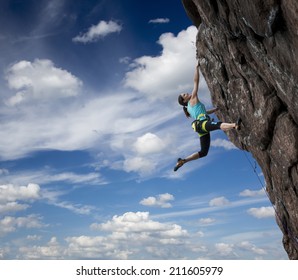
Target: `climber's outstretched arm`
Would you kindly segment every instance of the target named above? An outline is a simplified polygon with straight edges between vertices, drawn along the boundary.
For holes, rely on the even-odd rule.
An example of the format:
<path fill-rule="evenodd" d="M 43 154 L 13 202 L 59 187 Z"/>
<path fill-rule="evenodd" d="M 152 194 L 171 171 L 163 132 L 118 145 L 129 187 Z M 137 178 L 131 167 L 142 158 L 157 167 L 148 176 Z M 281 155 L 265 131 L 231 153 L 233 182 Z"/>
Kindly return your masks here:
<path fill-rule="evenodd" d="M 199 64 L 198 64 L 195 69 L 194 76 L 194 83 L 193 90 L 192 90 L 190 102 L 193 107 L 196 103 L 200 102 L 199 101 L 198 96 L 199 82 L 200 78 L 199 69 Z"/>

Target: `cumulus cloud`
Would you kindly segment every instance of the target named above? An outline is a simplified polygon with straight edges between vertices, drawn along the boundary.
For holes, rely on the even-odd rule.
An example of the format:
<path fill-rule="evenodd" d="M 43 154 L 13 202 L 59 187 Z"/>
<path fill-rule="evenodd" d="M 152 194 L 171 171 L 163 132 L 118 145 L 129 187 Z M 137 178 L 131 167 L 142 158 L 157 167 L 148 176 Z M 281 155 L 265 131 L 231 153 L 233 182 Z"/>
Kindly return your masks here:
<path fill-rule="evenodd" d="M 9 212 L 14 212 L 26 210 L 29 206 L 28 204 L 24 204 L 17 202 L 20 201 L 32 201 L 36 200 L 40 198 L 40 189 L 39 185 L 30 183 L 28 186 L 19 186 L 11 184 L 4 185 L 0 185 L 0 214 L 6 213 Z"/>
<path fill-rule="evenodd" d="M 146 134 L 142 136 L 137 138 L 136 142 L 134 144 L 135 149 L 137 153 L 142 154 L 148 154 L 161 152 L 166 146 L 166 143 L 156 135 L 152 133 L 146 133 Z"/>
<path fill-rule="evenodd" d="M 6 202 L 20 200 L 34 200 L 39 198 L 40 196 L 40 189 L 39 185 L 30 183 L 28 186 L 16 186 L 11 184 L 5 185 L 0 185 L 0 203 L 2 202 Z"/>
<path fill-rule="evenodd" d="M 95 223 L 90 226 L 94 230 L 108 233 L 107 235 L 91 236 L 78 236 L 65 238 L 68 244 L 67 253 L 72 256 L 92 258 L 119 259 L 126 259 L 131 255 L 138 255 L 139 253 L 153 255 L 159 254 L 159 250 L 163 248 L 164 254 L 170 244 L 173 252 L 175 246 L 180 246 L 186 243 L 184 240 L 188 237 L 187 231 L 177 224 L 162 223 L 152 220 L 148 212 L 127 212 L 120 216 L 115 216 L 109 221 L 99 224 Z"/>
<path fill-rule="evenodd" d="M 263 188 L 259 190 L 252 190 L 246 189 L 239 194 L 240 196 L 245 197 L 254 197 L 263 196 L 265 195 L 265 191 Z"/>
<path fill-rule="evenodd" d="M 85 43 L 95 42 L 109 34 L 117 32 L 119 33 L 122 29 L 121 25 L 114 21 L 110 20 L 111 21 L 100 21 L 97 25 L 93 25 L 89 28 L 87 32 L 79 35 L 75 37 L 72 39 L 74 42 Z"/>
<path fill-rule="evenodd" d="M 148 129 L 152 130 L 157 126 L 168 121 L 173 118 L 173 113 L 170 107 L 162 108 L 163 104 L 151 104 L 140 99 L 136 94 L 119 92 L 111 94 L 105 94 L 87 99 L 80 98 L 64 107 L 60 102 L 56 107 L 46 103 L 42 106 L 29 106 L 22 107 L 17 112 L 6 107 L 6 120 L 1 122 L 0 141 L 0 159 L 14 159 L 22 157 L 33 151 L 49 149 L 66 151 L 91 149 L 101 151 L 105 154 L 109 151 L 109 157 L 114 155 L 120 158 L 124 156 L 121 168 L 128 172 L 134 171 L 146 173 L 146 169 L 153 170 L 156 160 L 148 159 L 148 152 L 157 153 L 159 148 L 164 146 L 160 137 L 153 133 L 146 135 Z M 147 146 L 145 150 L 140 147 L 141 142 Z M 131 110 L 122 110 L 129 107 L 137 109 Z M 121 118 L 114 117 L 121 112 Z M 113 104 L 113 106 L 106 106 L 106 104 Z M 155 115 L 151 114 L 154 109 Z"/>
<path fill-rule="evenodd" d="M 192 81 L 195 64 L 195 52 L 194 41 L 196 37 L 197 29 L 193 25 L 186 30 L 181 31 L 176 37 L 171 33 L 166 33 L 161 35 L 158 42 L 162 47 L 162 53 L 158 56 L 153 57 L 145 56 L 135 59 L 133 63 L 131 64 L 132 70 L 126 73 L 124 84 L 127 87 L 132 88 L 142 93 L 152 99 L 161 99 L 178 94 L 184 91 L 189 91 L 192 86 Z M 201 90 L 203 86 L 202 83 L 200 86 Z"/>
<path fill-rule="evenodd" d="M 124 233 L 141 233 L 153 234 L 151 233 L 158 234 L 160 238 L 165 238 L 180 237 L 187 236 L 187 231 L 182 229 L 179 225 L 175 224 L 165 224 L 151 220 L 148 212 L 128 212 L 120 216 L 115 215 L 111 220 L 105 223 L 101 224 L 92 224 L 90 228 L 105 231 Z"/>
<path fill-rule="evenodd" d="M 155 18 L 157 19 L 153 19 L 149 20 L 149 23 L 158 23 L 156 24 L 169 23 L 170 22 L 169 18 Z"/>
<path fill-rule="evenodd" d="M 230 204 L 229 200 L 222 196 L 223 197 L 218 197 L 211 200 L 210 199 L 209 206 L 213 207 L 222 206 L 228 205 Z"/>
<path fill-rule="evenodd" d="M 221 243 L 217 243 L 216 242 L 215 247 L 219 255 L 223 256 L 227 256 L 232 254 L 234 249 L 234 245 L 233 244 Z"/>
<path fill-rule="evenodd" d="M 1 220 L 0 221 L 0 236 L 3 235 L 13 232 L 20 228 L 40 228 L 45 226 L 41 221 L 41 217 L 37 215 L 30 215 L 28 216 L 22 217 L 18 217 L 6 216 Z"/>
<path fill-rule="evenodd" d="M 154 220 L 148 212 L 127 212 L 122 215 L 116 215 L 112 219 L 102 223 L 95 223 L 90 226 L 94 231 L 100 233 L 90 235 L 68 236 L 63 239 L 67 242 L 62 244 L 54 237 L 47 243 L 43 245 L 38 245 L 23 246 L 19 247 L 19 257 L 26 259 L 50 259 L 54 258 L 71 259 L 77 258 L 84 259 L 134 259 L 138 258 L 149 259 L 180 259 L 186 256 L 190 258 L 235 259 L 251 258 L 251 253 L 257 257 L 267 254 L 269 249 L 275 252 L 274 247 L 266 249 L 258 247 L 245 238 L 257 239 L 264 235 L 264 232 L 253 234 L 249 232 L 241 235 L 241 238 L 236 236 L 231 236 L 230 239 L 236 242 L 219 242 L 211 246 L 205 244 L 195 245 L 190 241 L 193 237 L 197 242 L 197 238 L 207 236 L 200 231 L 190 234 L 180 226 L 174 223 L 167 222 L 163 223 Z M 38 236 L 34 236 L 30 239 L 31 244 L 36 239 L 40 243 Z M 179 254 L 182 250 L 184 254 Z"/>
<path fill-rule="evenodd" d="M 79 204 L 61 200 L 61 196 L 63 196 L 66 192 L 43 189 L 42 190 L 38 184 L 29 183 L 27 186 L 20 186 L 12 184 L 0 185 L 0 214 L 11 212 L 21 211 L 25 210 L 31 206 L 27 204 L 18 203 L 21 201 L 27 201 L 32 203 L 37 200 L 43 201 L 48 204 L 71 211 L 77 214 L 84 215 L 89 215 L 96 208 L 92 206 Z M 70 182 L 74 184 L 77 183 L 86 183 L 85 181 L 86 179 L 88 184 L 92 184 L 93 177 L 88 176 L 91 174 L 86 174 L 86 176 L 75 176 L 75 174 L 70 174 L 67 176 L 64 174 L 53 175 L 51 179 L 49 174 L 43 173 L 38 174 L 40 175 L 32 175 L 26 178 L 25 174 L 20 174 L 21 179 L 26 181 L 27 180 L 35 179 L 40 182 L 46 184 L 46 183 L 62 181 L 67 180 L 71 180 Z M 44 174 L 44 178 L 38 179 L 41 174 Z M 98 179 L 94 178 L 96 181 Z M 13 177 L 10 178 L 13 180 Z M 90 179 L 91 181 L 87 180 Z"/>
<path fill-rule="evenodd" d="M 161 36 L 159 41 L 163 49 L 160 56 L 153 57 L 147 56 L 144 71 L 134 62 L 124 80 L 127 85 L 133 80 L 140 83 L 147 83 L 147 75 L 153 79 L 154 83 L 150 82 L 146 88 L 152 88 L 151 94 L 124 90 L 109 92 L 96 92 L 96 94 L 85 94 L 85 90 L 80 79 L 64 69 L 59 68 L 50 60 L 21 61 L 13 65 L 7 72 L 7 82 L 11 90 L 16 92 L 13 97 L 6 100 L 10 107 L 1 108 L 5 114 L 5 121 L 0 121 L 1 126 L 0 137 L 0 159 L 5 160 L 21 158 L 33 152 L 44 150 L 59 150 L 63 151 L 84 150 L 102 152 L 110 168 L 123 170 L 127 172 L 135 172 L 142 176 L 148 176 L 156 172 L 162 173 L 173 158 L 173 153 L 181 151 L 186 152 L 191 147 L 190 143 L 179 143 L 180 139 L 174 135 L 178 129 L 184 131 L 173 119 L 180 111 L 173 112 L 173 108 L 168 101 L 172 100 L 172 93 L 182 90 L 191 89 L 194 65 L 195 48 L 193 44 L 196 34 L 196 27 L 191 27 L 176 35 L 168 33 Z M 203 83 L 199 85 L 203 93 L 203 98 L 208 95 Z M 162 98 L 169 98 L 160 102 L 153 98 L 156 94 Z M 161 72 L 165 71 L 167 78 L 162 74 L 154 72 L 157 66 Z M 62 96 L 67 102 L 67 107 L 65 102 L 61 102 Z M 140 71 L 142 72 L 140 77 L 135 76 Z M 123 108 L 135 108 L 132 110 L 123 110 Z M 121 119 L 116 117 L 121 111 Z M 19 105 L 17 112 L 14 105 Z M 143 57 L 135 59 L 142 61 Z M 167 95 L 168 88 L 171 95 Z M 185 130 L 190 132 L 186 126 Z M 65 97 L 74 97 L 70 99 Z"/>
<path fill-rule="evenodd" d="M 49 100 L 74 96 L 78 95 L 82 84 L 80 80 L 67 71 L 56 67 L 52 61 L 45 59 L 37 59 L 32 62 L 23 60 L 12 65 L 8 70 L 6 74 L 6 78 L 9 88 L 17 91 L 15 95 L 9 98 L 6 102 L 9 105 L 13 106 L 32 99 Z"/>
<path fill-rule="evenodd" d="M 126 236 L 125 236 L 115 234 L 107 237 L 99 236 L 84 236 L 70 237 L 66 238 L 68 245 L 65 251 L 68 256 L 73 257 L 84 258 L 111 259 L 128 259 L 130 255 L 134 253 L 135 249 L 131 242 L 133 240 L 128 240 Z M 124 245 L 123 242 L 128 242 Z"/>
<path fill-rule="evenodd" d="M 23 258 L 30 259 L 60 259 L 65 255 L 63 247 L 58 242 L 56 237 L 52 237 L 48 243 L 46 245 L 42 246 L 38 246 L 34 245 L 35 246 L 22 246 L 19 248 L 19 252 L 22 256 Z"/>
<path fill-rule="evenodd" d="M 0 204 L 0 214 L 6 213 L 9 212 L 14 212 L 26 210 L 29 206 L 30 205 L 25 204 L 21 204 L 17 202 L 10 202 L 6 203 Z"/>
<path fill-rule="evenodd" d="M 168 202 L 174 200 L 174 196 L 168 193 L 164 193 L 166 194 L 159 194 L 158 196 L 154 197 L 151 196 L 140 201 L 140 204 L 146 206 L 155 207 L 168 208 L 172 207 L 171 203 Z"/>
<path fill-rule="evenodd" d="M 8 111 L 6 118 L 5 123 L 1 123 L 2 127 L 0 134 L 0 153 L 2 158 L 17 158 L 22 156 L 31 151 L 46 149 L 71 150 L 91 148 L 98 146 L 98 142 L 106 135 L 110 137 L 115 134 L 138 131 L 144 126 L 143 122 L 148 118 L 148 124 L 151 124 L 150 117 L 153 122 L 158 120 L 159 116 L 152 117 L 141 107 L 139 112 L 144 114 L 142 120 L 133 121 L 130 111 L 122 114 L 122 118 L 116 121 L 114 116 L 123 111 L 123 107 L 132 105 L 131 99 L 133 96 L 120 94 L 107 97 L 99 97 L 92 100 L 74 104 L 70 103 L 67 108 L 60 108 L 58 104 L 55 108 L 55 115 L 53 112 L 54 109 L 49 106 L 41 109 L 38 106 L 22 110 L 16 113 Z M 104 104 L 115 104 L 111 107 L 102 105 Z M 99 133 L 94 133 L 95 129 Z M 111 144 L 114 144 L 112 139 Z M 104 122 L 98 120 L 105 120 Z M 106 148 L 101 145 L 100 147 Z"/>
<path fill-rule="evenodd" d="M 247 211 L 248 213 L 249 214 L 259 219 L 268 218 L 274 217 L 275 216 L 275 212 L 273 207 L 269 206 L 269 207 L 251 208 Z"/>

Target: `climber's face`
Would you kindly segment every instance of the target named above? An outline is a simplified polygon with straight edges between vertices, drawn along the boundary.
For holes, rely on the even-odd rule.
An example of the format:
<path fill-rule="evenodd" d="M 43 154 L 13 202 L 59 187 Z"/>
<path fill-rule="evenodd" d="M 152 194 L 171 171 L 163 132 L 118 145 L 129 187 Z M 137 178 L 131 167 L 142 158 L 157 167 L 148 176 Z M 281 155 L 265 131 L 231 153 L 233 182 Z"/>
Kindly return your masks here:
<path fill-rule="evenodd" d="M 184 102 L 186 103 L 191 99 L 191 95 L 188 93 L 182 93 L 181 95 L 183 99 Z"/>

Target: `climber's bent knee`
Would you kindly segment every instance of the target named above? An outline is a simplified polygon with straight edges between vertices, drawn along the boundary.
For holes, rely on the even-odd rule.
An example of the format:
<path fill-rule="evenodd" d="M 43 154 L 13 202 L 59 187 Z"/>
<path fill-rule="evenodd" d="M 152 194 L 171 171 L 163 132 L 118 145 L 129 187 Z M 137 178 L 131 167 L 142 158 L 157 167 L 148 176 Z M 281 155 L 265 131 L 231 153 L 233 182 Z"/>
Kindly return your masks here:
<path fill-rule="evenodd" d="M 199 157 L 201 158 L 207 156 L 209 150 L 211 138 L 210 140 L 210 133 L 209 133 L 205 135 L 200 137 L 201 150 L 197 153 L 199 153 Z"/>
<path fill-rule="evenodd" d="M 200 158 L 207 156 L 208 152 L 208 150 L 202 150 L 198 152 L 199 155 L 199 159 Z"/>

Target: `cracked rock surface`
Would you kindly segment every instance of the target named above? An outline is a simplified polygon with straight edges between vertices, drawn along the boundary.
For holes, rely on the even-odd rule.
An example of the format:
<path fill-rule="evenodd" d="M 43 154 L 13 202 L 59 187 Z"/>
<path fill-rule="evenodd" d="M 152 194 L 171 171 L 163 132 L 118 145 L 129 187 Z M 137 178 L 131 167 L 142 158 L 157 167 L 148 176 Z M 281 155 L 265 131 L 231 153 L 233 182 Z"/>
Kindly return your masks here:
<path fill-rule="evenodd" d="M 229 122 L 233 122 L 240 116 L 243 122 L 243 129 L 239 132 L 229 132 L 228 137 L 238 148 L 250 151 L 264 172 L 266 183 L 266 189 L 272 203 L 276 210 L 276 220 L 283 234 L 283 245 L 290 259 L 298 259 L 298 0 L 182 0 L 187 15 L 198 28 L 197 41 L 197 52 L 201 70 L 205 78 L 211 93 L 213 104 L 220 109 L 217 113 L 219 119 Z"/>

